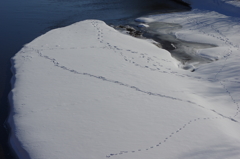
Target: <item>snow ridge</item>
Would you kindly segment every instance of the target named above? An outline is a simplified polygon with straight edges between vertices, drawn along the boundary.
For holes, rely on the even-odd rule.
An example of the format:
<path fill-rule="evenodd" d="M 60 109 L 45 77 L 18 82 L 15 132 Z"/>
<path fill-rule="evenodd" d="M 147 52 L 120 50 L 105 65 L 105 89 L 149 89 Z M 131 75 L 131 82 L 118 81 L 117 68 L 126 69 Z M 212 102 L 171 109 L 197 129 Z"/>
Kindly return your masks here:
<path fill-rule="evenodd" d="M 173 137 L 175 136 L 187 127 L 196 122 L 207 120 L 225 119 L 224 118 L 226 117 L 208 117 L 204 118 L 196 118 L 192 120 L 190 120 L 181 127 L 174 132 L 173 132 L 168 136 L 164 139 L 160 141 L 155 145 L 147 147 L 148 148 L 133 150 L 129 151 L 123 150 L 125 151 L 121 151 L 118 153 L 112 153 L 108 155 L 106 155 L 106 158 L 114 157 L 114 156 L 127 154 L 130 153 L 136 153 L 142 151 L 148 151 L 155 148 L 160 148 L 158 147 L 165 144 L 163 143 L 165 143 Z"/>

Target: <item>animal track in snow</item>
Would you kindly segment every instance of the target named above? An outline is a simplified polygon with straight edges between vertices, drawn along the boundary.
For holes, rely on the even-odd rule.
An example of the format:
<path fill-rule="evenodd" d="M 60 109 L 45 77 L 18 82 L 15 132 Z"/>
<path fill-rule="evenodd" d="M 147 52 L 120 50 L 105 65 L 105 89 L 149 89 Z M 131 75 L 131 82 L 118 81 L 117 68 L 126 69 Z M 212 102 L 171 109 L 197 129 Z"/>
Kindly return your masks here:
<path fill-rule="evenodd" d="M 212 112 L 213 112 L 219 116 L 223 117 L 235 122 L 239 122 L 233 119 L 234 118 L 229 117 L 217 112 L 217 111 L 210 109 L 207 108 L 201 105 L 196 103 L 189 100 L 186 100 L 178 98 L 171 96 L 158 93 L 155 93 L 148 91 L 143 90 L 135 86 L 130 85 L 119 81 L 108 79 L 102 76 L 98 76 L 87 73 L 79 72 L 73 69 L 67 67 L 63 65 L 60 65 L 60 63 L 56 61 L 57 60 L 46 55 L 43 55 L 40 50 L 31 49 L 35 52 L 39 55 L 39 56 L 51 61 L 54 65 L 54 66 L 58 67 L 62 69 L 70 72 L 76 74 L 87 76 L 98 79 L 108 82 L 114 83 L 120 85 L 134 90 L 139 92 L 153 96 L 175 100 L 181 102 L 189 103 L 193 105 L 201 108 L 206 109 Z"/>
<path fill-rule="evenodd" d="M 138 67 L 151 70 L 152 71 L 156 71 L 160 73 L 165 73 L 173 75 L 180 77 L 186 78 L 190 78 L 196 80 L 211 81 L 214 79 L 205 79 L 200 77 L 192 76 L 194 75 L 181 74 L 175 71 L 172 71 L 171 68 L 165 68 L 162 63 L 159 62 L 161 61 L 170 63 L 172 62 L 166 59 L 159 59 L 159 58 L 155 56 L 151 56 L 148 54 L 135 51 L 128 49 L 124 49 L 119 47 L 115 45 L 113 45 L 109 42 L 104 42 L 103 38 L 102 40 L 102 35 L 100 38 L 100 34 L 103 34 L 103 32 L 98 26 L 98 22 L 94 21 L 92 21 L 92 25 L 97 29 L 99 33 L 98 35 L 98 39 L 100 43 L 105 43 L 105 47 L 103 48 L 107 48 L 112 50 L 116 53 L 120 53 L 118 54 L 123 57 L 124 61 L 128 62 Z M 139 60 L 144 60 L 146 64 L 144 65 L 141 64 L 137 62 Z M 130 53 L 128 54 L 123 54 L 123 51 Z"/>
<path fill-rule="evenodd" d="M 159 148 L 162 144 L 163 145 L 169 140 L 173 137 L 175 136 L 182 131 L 188 126 L 195 122 L 197 122 L 201 120 L 209 120 L 224 119 L 224 117 L 207 117 L 203 118 L 196 118 L 192 120 L 190 120 L 183 125 L 179 128 L 174 131 L 168 135 L 163 139 L 160 141 L 159 141 L 155 144 L 146 148 L 133 150 L 123 151 L 121 151 L 117 153 L 112 153 L 108 155 L 106 155 L 106 158 L 110 158 L 115 156 L 120 155 L 131 153 L 146 151 L 148 151 L 155 148 Z"/>
<path fill-rule="evenodd" d="M 101 44 L 102 43 L 104 42 L 103 37 L 103 31 L 99 26 L 98 28 L 98 23 L 100 23 L 96 21 L 92 21 L 91 23 L 93 27 L 95 27 L 97 31 L 97 38 Z"/>
<path fill-rule="evenodd" d="M 112 49 L 115 53 L 119 53 L 120 57 L 121 55 L 125 61 L 135 65 L 136 66 L 142 68 L 148 69 L 152 71 L 156 71 L 160 73 L 165 73 L 177 76 L 182 77 L 190 78 L 198 80 L 213 80 L 211 79 L 205 79 L 200 77 L 187 75 L 188 74 L 181 74 L 175 71 L 172 71 L 171 68 L 164 67 L 162 63 L 159 61 L 170 63 L 171 61 L 164 59 L 160 59 L 155 56 L 151 56 L 148 54 L 130 50 L 128 49 L 123 49 L 116 46 L 112 45 L 108 42 L 106 45 L 107 48 Z M 143 65 L 137 62 L 139 60 L 143 60 L 145 61 L 145 65 Z M 123 51 L 130 53 L 128 54 L 123 54 Z"/>

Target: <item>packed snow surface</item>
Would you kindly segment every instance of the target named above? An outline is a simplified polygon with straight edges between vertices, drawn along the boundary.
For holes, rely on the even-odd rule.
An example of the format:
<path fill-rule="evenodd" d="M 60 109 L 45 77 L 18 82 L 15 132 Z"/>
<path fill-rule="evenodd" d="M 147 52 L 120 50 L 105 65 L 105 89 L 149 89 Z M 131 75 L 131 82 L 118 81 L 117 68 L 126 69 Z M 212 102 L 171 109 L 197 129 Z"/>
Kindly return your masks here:
<path fill-rule="evenodd" d="M 64 159 L 68 158 L 97 159 L 105 158 L 120 159 L 172 159 L 181 158 L 188 159 L 217 158 L 240 159 L 240 95 L 240 45 L 240 19 L 226 16 L 216 12 L 194 10 L 190 12 L 165 14 L 138 18 L 140 22 L 146 26 L 153 22 L 179 23 L 183 28 L 171 32 L 181 39 L 217 45 L 218 47 L 198 50 L 198 54 L 210 57 L 216 61 L 199 66 L 193 73 L 179 68 L 179 62 L 172 58 L 169 52 L 159 48 L 148 41 L 134 38 L 118 32 L 101 21 L 95 20 L 82 21 L 66 27 L 53 30 L 39 37 L 22 48 L 12 59 L 14 77 L 12 81 L 13 88 L 9 98 L 12 106 L 9 121 L 12 128 L 12 134 L 10 140 L 12 146 L 21 159 Z"/>

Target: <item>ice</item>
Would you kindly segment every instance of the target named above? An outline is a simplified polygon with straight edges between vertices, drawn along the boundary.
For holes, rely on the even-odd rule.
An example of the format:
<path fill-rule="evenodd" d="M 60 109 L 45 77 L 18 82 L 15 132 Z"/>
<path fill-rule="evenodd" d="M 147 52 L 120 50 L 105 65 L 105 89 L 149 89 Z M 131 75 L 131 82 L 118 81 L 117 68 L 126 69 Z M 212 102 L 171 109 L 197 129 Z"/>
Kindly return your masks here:
<path fill-rule="evenodd" d="M 135 19 L 136 22 L 149 23 L 154 21 L 150 18 L 139 18 Z"/>
<path fill-rule="evenodd" d="M 178 67 L 178 62 L 172 57 L 168 51 L 159 48 L 147 40 L 139 39 L 120 33 L 99 20 L 88 20 L 76 23 L 66 27 L 53 30 L 37 38 L 30 43 L 25 45 L 12 59 L 12 70 L 14 74 L 12 81 L 12 91 L 9 97 L 11 108 L 11 113 L 8 121 L 12 129 L 11 133 L 10 144 L 21 159 L 56 159 L 76 158 L 91 159 L 107 158 L 126 159 L 157 159 L 162 158 L 166 159 L 187 158 L 195 159 L 206 158 L 219 158 L 238 159 L 240 155 L 240 124 L 240 112 L 239 101 L 240 88 L 239 41 L 239 19 L 226 16 L 217 12 L 194 10 L 190 12 L 163 14 L 138 18 L 147 25 L 152 22 L 179 23 L 182 27 L 172 32 L 181 40 L 210 43 L 219 47 L 199 49 L 197 53 L 217 60 L 200 66 L 193 72 L 187 71 Z"/>
<path fill-rule="evenodd" d="M 168 39 L 173 42 L 178 41 L 184 41 L 181 43 L 191 42 L 183 48 L 179 48 L 187 52 L 192 52 L 196 55 L 213 61 L 225 58 L 228 54 L 237 53 L 239 49 L 239 44 L 240 40 L 239 35 L 240 30 L 239 25 L 240 18 L 227 16 L 213 11 L 204 11 L 197 9 L 192 10 L 192 11 L 179 14 L 179 13 L 162 14 L 158 15 L 153 15 L 137 18 L 140 19 L 148 19 L 149 23 L 145 23 L 150 26 L 149 28 L 153 27 L 155 33 L 165 37 L 160 37 L 163 39 Z M 194 50 L 191 50 L 190 44 L 191 45 L 193 45 Z M 156 28 L 163 28 L 161 29 L 154 29 Z M 149 29 L 146 31 L 151 32 Z M 176 37 L 178 39 L 173 39 Z M 171 27 L 164 27 L 169 26 Z M 193 44 L 190 43 L 194 42 Z"/>
<path fill-rule="evenodd" d="M 141 23 L 137 25 L 137 26 L 141 28 L 144 27 L 150 27 L 148 25 Z"/>

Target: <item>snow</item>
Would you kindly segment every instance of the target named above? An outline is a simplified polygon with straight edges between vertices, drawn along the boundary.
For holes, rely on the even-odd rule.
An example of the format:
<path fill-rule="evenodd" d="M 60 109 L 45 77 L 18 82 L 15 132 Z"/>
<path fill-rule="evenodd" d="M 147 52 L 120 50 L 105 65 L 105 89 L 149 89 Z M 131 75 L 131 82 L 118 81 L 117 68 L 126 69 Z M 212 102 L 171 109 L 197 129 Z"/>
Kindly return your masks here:
<path fill-rule="evenodd" d="M 240 155 L 240 109 L 239 105 L 240 83 L 239 45 L 240 39 L 240 19 L 236 17 L 231 17 L 212 11 L 197 9 L 189 12 L 161 14 L 138 18 L 136 21 L 147 26 L 152 22 L 179 23 L 182 27 L 170 32 L 183 40 L 214 44 L 219 47 L 199 49 L 197 53 L 202 56 L 206 56 L 216 60 L 207 64 L 199 65 L 195 72 L 181 69 L 178 62 L 172 58 L 169 52 L 159 48 L 147 40 L 139 39 L 120 33 L 99 20 L 88 20 L 76 23 L 66 27 L 53 30 L 37 38 L 30 43 L 25 45 L 12 59 L 12 70 L 14 74 L 12 81 L 12 91 L 9 97 L 11 105 L 11 113 L 8 121 L 12 129 L 10 143 L 20 158 L 29 159 L 79 158 L 88 159 L 104 158 L 123 159 L 144 159 L 148 158 L 155 159 L 163 158 L 167 159 L 186 158 L 184 159 L 219 158 L 238 159 Z"/>
<path fill-rule="evenodd" d="M 231 16 L 240 17 L 240 13 L 239 9 L 240 5 L 240 1 L 238 0 L 200 0 L 182 0 L 185 2 L 191 5 L 192 8 L 204 10 L 210 10 L 218 12 L 222 14 L 228 15 Z"/>

